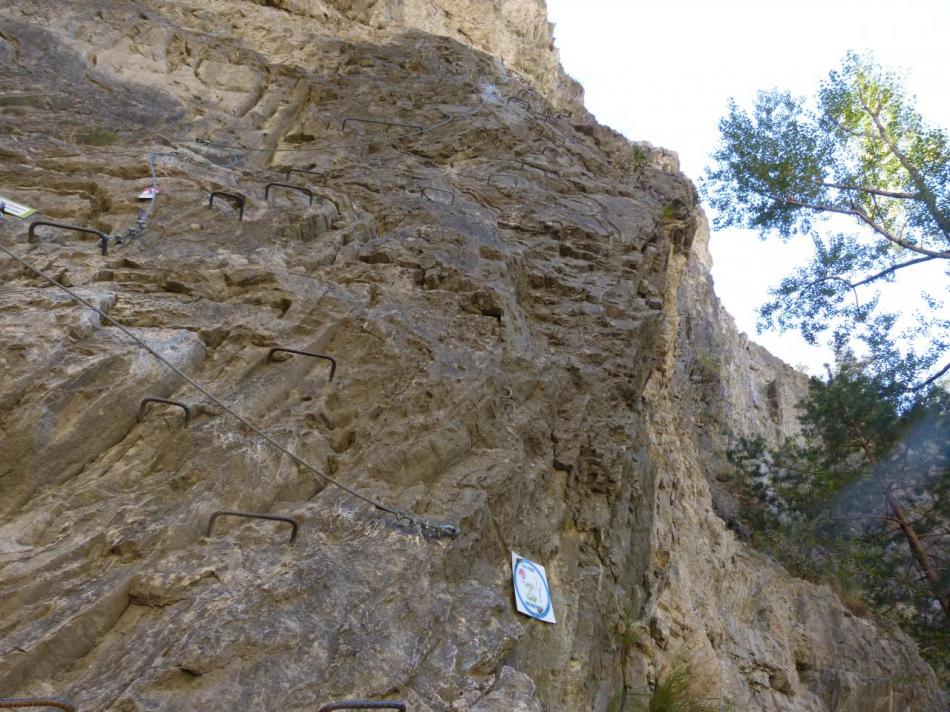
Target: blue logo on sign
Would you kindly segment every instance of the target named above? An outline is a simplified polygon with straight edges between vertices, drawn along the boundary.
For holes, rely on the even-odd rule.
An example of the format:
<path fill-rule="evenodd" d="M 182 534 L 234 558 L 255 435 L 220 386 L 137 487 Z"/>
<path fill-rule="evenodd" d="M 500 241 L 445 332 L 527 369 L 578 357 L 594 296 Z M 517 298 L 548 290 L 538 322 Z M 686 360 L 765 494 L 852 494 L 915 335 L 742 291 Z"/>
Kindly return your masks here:
<path fill-rule="evenodd" d="M 534 563 L 525 559 L 518 559 L 514 570 L 515 592 L 519 602 L 532 616 L 538 619 L 544 619 L 551 610 L 551 597 L 549 587 L 545 577 Z M 529 596 L 529 600 L 525 599 L 521 588 L 525 585 L 525 572 L 521 571 L 522 567 L 532 572 L 543 587 L 544 593 L 544 606 L 537 602 L 534 596 Z"/>

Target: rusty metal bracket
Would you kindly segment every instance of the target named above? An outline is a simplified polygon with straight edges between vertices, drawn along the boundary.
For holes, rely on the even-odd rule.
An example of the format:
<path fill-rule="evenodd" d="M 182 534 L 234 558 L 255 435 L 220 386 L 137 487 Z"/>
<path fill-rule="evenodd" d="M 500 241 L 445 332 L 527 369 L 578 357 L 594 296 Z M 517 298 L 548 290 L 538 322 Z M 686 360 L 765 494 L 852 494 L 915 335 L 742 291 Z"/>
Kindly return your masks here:
<path fill-rule="evenodd" d="M 288 181 L 292 173 L 299 173 L 319 177 L 324 186 L 327 182 L 327 178 L 326 174 L 316 171 L 306 169 L 293 168 L 286 170 L 286 177 Z"/>
<path fill-rule="evenodd" d="M 221 191 L 211 191 L 208 206 L 210 209 L 213 205 L 214 197 L 219 197 L 226 198 L 234 202 L 236 202 L 239 208 L 239 220 L 243 222 L 243 216 L 245 204 L 245 197 L 239 194 Z"/>
<path fill-rule="evenodd" d="M 296 539 L 299 525 L 295 519 L 283 516 L 258 513 L 222 510 L 212 514 L 209 520 L 207 531 L 207 536 L 211 537 L 215 521 L 220 516 L 230 516 L 284 522 L 289 523 L 292 528 L 291 535 L 288 543 L 293 544 Z"/>
<path fill-rule="evenodd" d="M 74 705 L 68 701 L 58 698 L 0 698 L 0 708 L 20 708 L 43 707 L 52 707 L 60 709 L 66 712 L 75 712 L 76 709 Z"/>
<path fill-rule="evenodd" d="M 502 178 L 513 179 L 514 182 L 512 187 L 518 187 L 519 183 L 519 177 L 515 175 L 499 172 L 489 174 L 489 176 L 487 181 L 489 185 L 493 185 L 497 187 L 508 187 L 493 179 Z"/>
<path fill-rule="evenodd" d="M 99 239 L 101 248 L 102 255 L 107 255 L 110 237 L 103 232 L 93 229 L 45 221 L 35 221 L 29 224 L 28 237 L 29 241 L 34 241 L 36 228 L 40 226 L 46 226 L 64 230 L 96 235 Z"/>
<path fill-rule="evenodd" d="M 424 131 L 424 127 L 420 125 L 404 123 L 354 117 L 345 117 L 341 126 L 341 130 L 345 132 L 347 124 L 351 122 L 358 123 L 365 123 L 411 129 L 418 132 Z"/>
<path fill-rule="evenodd" d="M 381 701 L 359 700 L 347 700 L 343 701 L 329 703 L 319 708 L 318 712 L 333 712 L 339 710 L 353 710 L 382 709 L 395 710 L 398 712 L 406 712 L 407 707 L 406 703 L 399 701 Z"/>
<path fill-rule="evenodd" d="M 284 352 L 294 354 L 302 355 L 329 361 L 332 364 L 328 381 L 332 381 L 336 371 L 337 363 L 335 358 L 327 355 L 281 347 L 273 347 L 268 354 L 268 361 L 270 362 L 274 354 L 278 352 Z"/>
<path fill-rule="evenodd" d="M 508 98 L 507 105 L 514 103 L 520 106 L 526 110 L 530 112 L 532 107 L 530 103 L 523 99 L 517 96 L 513 96 Z"/>
<path fill-rule="evenodd" d="M 424 197 L 431 202 L 441 204 L 445 204 L 438 200 L 434 200 L 430 195 L 435 195 L 442 194 L 450 196 L 449 206 L 454 205 L 455 199 L 456 197 L 454 191 L 434 187 L 432 186 L 423 186 L 421 191 L 423 196 Z"/>
<path fill-rule="evenodd" d="M 180 408 L 184 411 L 186 428 L 190 424 L 191 416 L 191 410 L 189 406 L 182 402 L 174 400 L 158 397 L 147 397 L 141 401 L 136 421 L 141 422 L 144 418 L 147 404 L 151 402 L 160 403 L 176 406 Z"/>
<path fill-rule="evenodd" d="M 311 190 L 303 186 L 300 186 L 287 183 L 271 182 L 266 185 L 265 188 L 264 200 L 267 201 L 269 197 L 269 192 L 271 187 L 281 187 L 297 191 L 306 194 L 309 200 L 309 205 L 312 206 L 314 196 Z"/>

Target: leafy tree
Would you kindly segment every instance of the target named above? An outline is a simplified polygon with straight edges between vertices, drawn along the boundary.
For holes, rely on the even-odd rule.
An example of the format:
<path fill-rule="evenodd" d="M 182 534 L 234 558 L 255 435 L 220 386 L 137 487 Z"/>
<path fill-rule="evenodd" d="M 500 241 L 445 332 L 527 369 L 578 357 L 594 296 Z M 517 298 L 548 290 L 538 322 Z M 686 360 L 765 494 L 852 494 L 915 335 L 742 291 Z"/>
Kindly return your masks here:
<path fill-rule="evenodd" d="M 782 280 L 760 312 L 762 327 L 797 328 L 811 344 L 828 329 L 863 339 L 875 357 L 873 367 L 912 387 L 924 388 L 950 370 L 950 361 L 943 363 L 950 341 L 950 320 L 934 317 L 939 301 L 929 294 L 922 294 L 926 307 L 896 350 L 893 335 L 898 316 L 880 309 L 878 287 L 902 272 L 933 261 L 950 265 L 950 139 L 944 130 L 926 125 L 895 76 L 853 53 L 822 84 L 813 102 L 777 90 L 759 94 L 752 114 L 744 112 L 733 100 L 720 124 L 722 142 L 703 181 L 703 191 L 716 211 L 715 225 L 746 227 L 787 240 L 795 236 L 812 238 L 815 249 L 811 262 Z M 924 334 L 930 343 L 915 351 Z"/>
<path fill-rule="evenodd" d="M 950 394 L 938 387 L 915 393 L 909 401 L 906 390 L 887 377 L 873 372 L 844 350 L 825 379 L 813 378 L 801 407 L 803 432 L 770 452 L 760 439 L 743 441 L 730 455 L 740 474 L 736 484 L 745 517 L 756 532 L 754 542 L 777 557 L 795 574 L 832 583 L 852 606 L 860 610 L 864 600 L 877 612 L 895 619 L 920 642 L 921 649 L 946 684 L 950 681 L 950 565 L 947 542 L 950 538 Z"/>

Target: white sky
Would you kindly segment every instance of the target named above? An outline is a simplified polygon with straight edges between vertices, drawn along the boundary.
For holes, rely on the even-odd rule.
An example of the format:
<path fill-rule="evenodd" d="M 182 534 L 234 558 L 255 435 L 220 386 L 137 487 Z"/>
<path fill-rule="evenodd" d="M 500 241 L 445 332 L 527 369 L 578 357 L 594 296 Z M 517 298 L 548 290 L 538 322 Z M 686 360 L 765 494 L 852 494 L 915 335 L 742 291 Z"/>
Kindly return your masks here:
<path fill-rule="evenodd" d="M 684 172 L 696 182 L 718 142 L 718 125 L 730 96 L 749 108 L 758 90 L 787 89 L 798 95 L 812 96 L 822 78 L 839 65 L 847 50 L 870 51 L 881 65 L 901 73 L 911 94 L 917 95 L 917 108 L 929 122 L 950 129 L 950 0 L 611 0 L 546 0 L 563 66 L 585 87 L 587 108 L 601 121 L 634 140 L 643 140 L 678 152 Z M 741 329 L 788 362 L 816 371 L 830 358 L 826 349 L 809 347 L 795 332 L 755 334 L 756 309 L 768 299 L 767 289 L 809 255 L 805 246 L 760 241 L 753 232 L 732 230 L 714 232 L 711 243 L 717 292 Z M 946 284 L 938 269 L 937 283 Z"/>

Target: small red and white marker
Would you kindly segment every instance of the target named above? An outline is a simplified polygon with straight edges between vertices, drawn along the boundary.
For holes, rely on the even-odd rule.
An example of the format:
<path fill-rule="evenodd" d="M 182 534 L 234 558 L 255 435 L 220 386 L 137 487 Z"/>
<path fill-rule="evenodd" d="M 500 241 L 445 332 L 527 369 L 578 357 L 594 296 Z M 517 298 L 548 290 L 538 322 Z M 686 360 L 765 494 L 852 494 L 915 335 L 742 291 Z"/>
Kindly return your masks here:
<path fill-rule="evenodd" d="M 149 187 L 144 189 L 139 193 L 138 198 L 140 200 L 150 200 L 155 198 L 160 191 L 160 188 L 155 188 Z"/>

